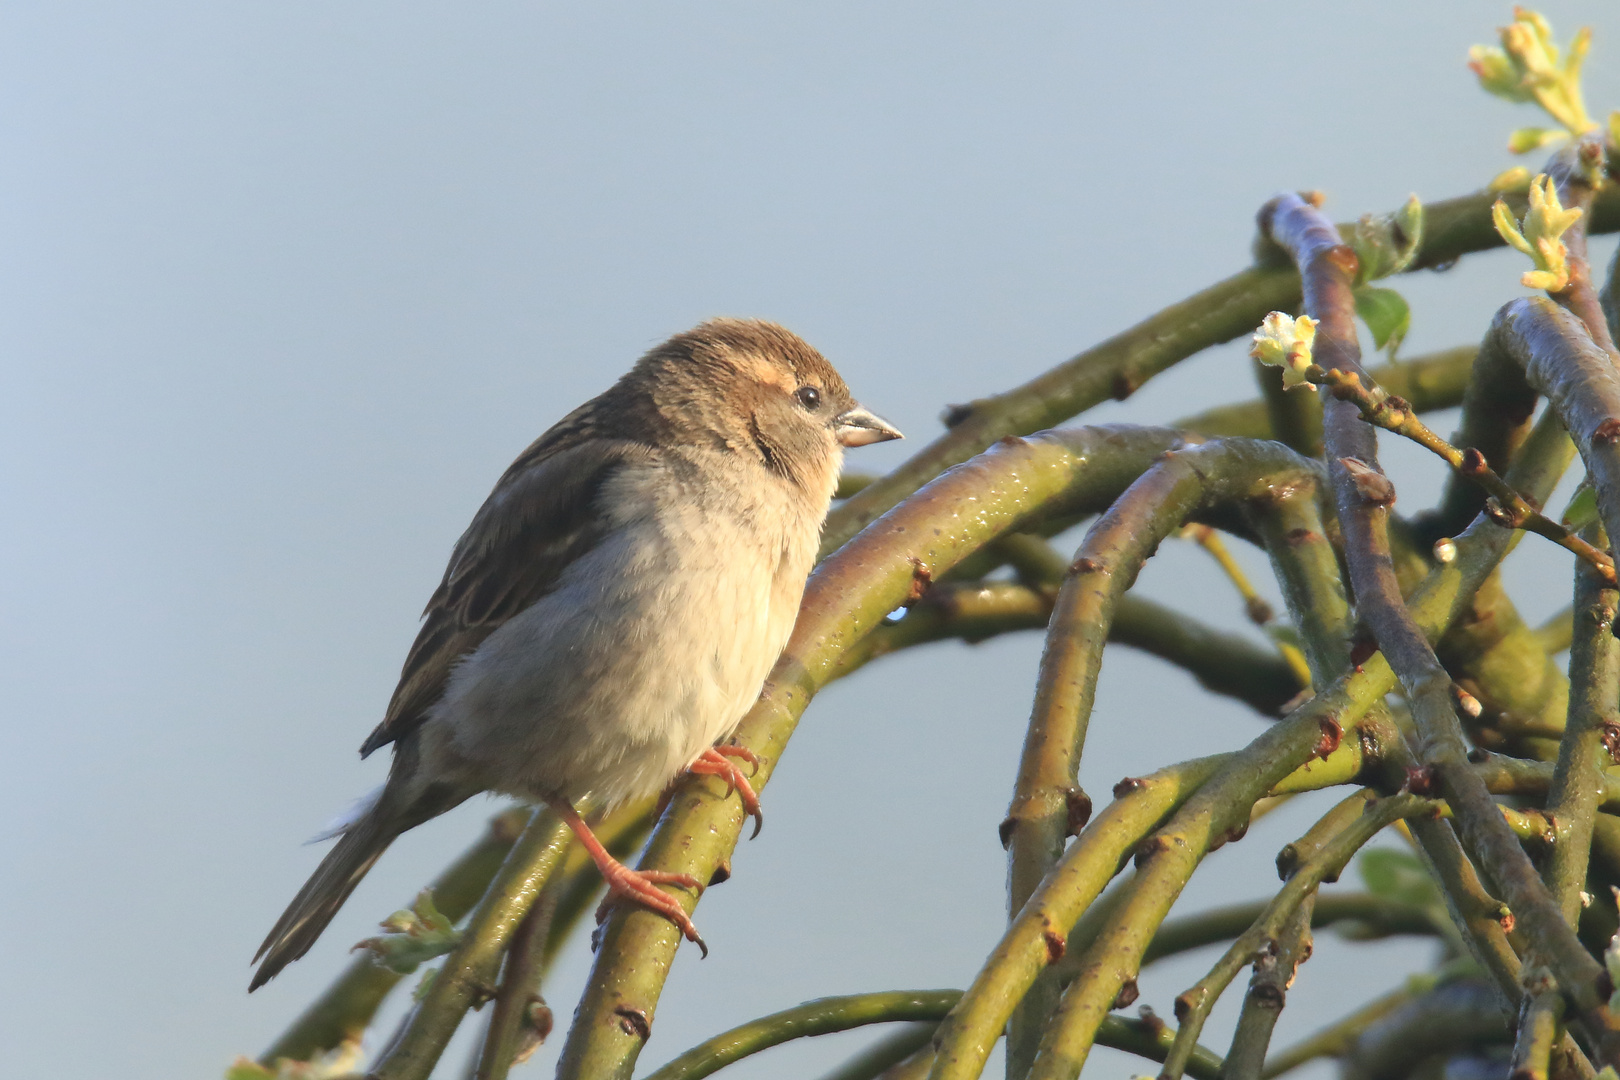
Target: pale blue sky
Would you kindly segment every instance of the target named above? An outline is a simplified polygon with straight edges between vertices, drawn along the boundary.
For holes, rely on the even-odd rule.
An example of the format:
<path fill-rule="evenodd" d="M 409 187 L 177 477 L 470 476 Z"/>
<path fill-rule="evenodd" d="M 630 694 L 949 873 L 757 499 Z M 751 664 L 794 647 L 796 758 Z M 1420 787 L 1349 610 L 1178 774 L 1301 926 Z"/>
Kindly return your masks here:
<path fill-rule="evenodd" d="M 891 464 L 936 432 L 941 405 L 1008 387 L 1246 263 L 1256 207 L 1283 187 L 1323 188 L 1339 217 L 1468 192 L 1511 163 L 1503 141 L 1533 114 L 1483 96 L 1462 61 L 1508 14 L 1507 3 L 951 4 L 107 3 L 58 0 L 0 5 L 0 499 L 1 879 L 0 1053 L 15 1076 L 212 1077 L 237 1053 L 256 1053 L 347 959 L 346 950 L 470 839 L 490 808 L 478 801 L 397 843 L 310 956 L 249 999 L 248 956 L 320 854 L 299 844 L 385 767 L 354 755 L 388 697 L 419 611 L 464 523 L 514 453 L 662 337 L 714 313 L 767 316 L 794 326 L 833 358 L 864 401 L 917 438 L 858 454 L 861 467 Z M 641 1072 L 734 1022 L 824 993 L 964 985 L 1000 932 L 1004 869 L 995 833 L 1009 794 L 1040 641 L 1031 635 L 888 660 L 816 701 L 766 797 L 768 825 L 698 912 L 713 956 L 679 953 Z M 1162 666 L 1121 651 L 1107 668 L 1082 779 L 1101 798 L 1117 776 L 1247 741 L 1257 722 Z M 1417 308 L 1409 352 L 1475 340 L 1495 306 L 1520 292 L 1512 259 L 1495 254 L 1403 284 Z M 1325 933 L 1278 1029 L 1281 1044 L 1364 999 L 1392 972 L 1428 962 L 1427 945 L 1346 946 Z M 1165 420 L 1253 390 L 1241 349 L 1203 356 L 1097 420 Z M 1303 808 L 1264 823 L 1200 874 L 1201 899 L 1234 900 L 1270 888 L 1272 855 L 1306 825 Z M 1235 628 L 1240 607 L 1193 553 L 1169 544 L 1141 588 Z M 1595 109 L 1620 106 L 1620 16 L 1595 0 L 1548 8 L 1560 36 L 1596 24 L 1587 93 Z M 1532 617 L 1564 603 L 1567 564 L 1529 541 L 1512 580 Z M 735 1076 L 813 1076 L 865 1036 L 783 1050 Z M 1210 959 L 1202 954 L 1144 977 L 1142 999 L 1163 1011 Z M 589 958 L 576 947 L 545 987 L 561 1018 L 569 1014 Z M 1438 489 L 1438 466 L 1395 453 L 1404 508 Z M 559 1037 L 526 1073 L 549 1075 Z M 1099 1076 L 1136 1067 L 1098 1058 Z"/>

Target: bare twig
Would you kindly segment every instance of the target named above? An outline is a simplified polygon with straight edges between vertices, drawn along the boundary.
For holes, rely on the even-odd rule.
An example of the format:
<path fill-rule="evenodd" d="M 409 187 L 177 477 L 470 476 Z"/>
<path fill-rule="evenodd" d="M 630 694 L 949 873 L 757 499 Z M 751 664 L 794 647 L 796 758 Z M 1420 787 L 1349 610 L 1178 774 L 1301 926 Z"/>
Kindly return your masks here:
<path fill-rule="evenodd" d="M 1317 894 L 1311 893 L 1306 896 L 1277 937 L 1275 947 L 1257 960 L 1222 1074 L 1222 1080 L 1259 1080 L 1276 1022 L 1286 1002 L 1287 990 L 1291 986 L 1299 965 L 1309 958 L 1312 948 L 1310 929 L 1312 909 L 1317 904 Z"/>
<path fill-rule="evenodd" d="M 1237 972 L 1273 945 L 1302 902 L 1328 877 L 1335 876 L 1362 845 L 1394 821 L 1431 811 L 1433 803 L 1417 796 L 1406 794 L 1362 804 L 1365 811 L 1327 842 L 1292 875 L 1287 883 L 1269 903 L 1261 918 L 1232 945 L 1206 977 L 1175 999 L 1179 1027 L 1176 1045 L 1161 1074 L 1167 1080 L 1178 1080 L 1186 1050 L 1197 1037 L 1216 1001 Z"/>
<path fill-rule="evenodd" d="M 1406 400 L 1415 411 L 1422 413 L 1454 407 L 1463 402 L 1471 382 L 1470 377 L 1478 346 L 1468 345 L 1402 360 L 1371 369 L 1369 374 L 1390 393 Z M 1176 421 L 1171 426 L 1210 437 L 1274 438 L 1275 432 L 1264 400 L 1251 400 L 1246 402 L 1217 406 Z M 1463 445 L 1477 445 L 1465 440 Z"/>
<path fill-rule="evenodd" d="M 1499 525 L 1530 531 L 1553 541 L 1591 564 L 1608 583 L 1615 583 L 1615 565 L 1608 553 L 1591 545 L 1543 513 L 1501 478 L 1478 449 L 1462 450 L 1443 439 L 1424 424 L 1403 400 L 1393 397 L 1375 384 L 1364 384 L 1357 371 L 1325 370 L 1319 380 L 1337 398 L 1355 405 L 1365 421 L 1412 440 L 1446 461 L 1457 473 L 1476 484 L 1492 498 L 1484 508 Z"/>

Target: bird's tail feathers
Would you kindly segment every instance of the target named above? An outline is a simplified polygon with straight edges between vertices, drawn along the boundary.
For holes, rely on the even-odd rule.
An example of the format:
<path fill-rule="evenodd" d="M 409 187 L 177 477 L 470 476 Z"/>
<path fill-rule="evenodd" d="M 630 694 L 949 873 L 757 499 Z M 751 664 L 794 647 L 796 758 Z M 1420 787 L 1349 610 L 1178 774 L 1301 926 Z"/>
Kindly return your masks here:
<path fill-rule="evenodd" d="M 361 880 L 400 832 L 391 822 L 382 820 L 374 808 L 343 831 L 339 840 L 288 906 L 255 955 L 254 962 L 262 960 L 250 983 L 250 992 L 267 982 L 286 966 L 304 955 L 314 943 Z"/>
<path fill-rule="evenodd" d="M 434 784 L 423 789 L 393 777 L 388 784 L 350 809 L 327 833 L 340 838 L 288 906 L 255 955 L 254 962 L 259 964 L 250 984 L 249 992 L 269 981 L 286 966 L 306 954 L 353 891 L 397 836 L 413 827 L 456 806 L 475 792 Z"/>

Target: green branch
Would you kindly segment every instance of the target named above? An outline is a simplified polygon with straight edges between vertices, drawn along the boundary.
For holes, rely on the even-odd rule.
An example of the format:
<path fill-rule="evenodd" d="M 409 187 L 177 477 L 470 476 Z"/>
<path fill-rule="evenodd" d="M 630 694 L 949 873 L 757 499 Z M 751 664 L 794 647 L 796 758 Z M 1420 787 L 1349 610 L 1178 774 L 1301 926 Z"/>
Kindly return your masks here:
<path fill-rule="evenodd" d="M 1128 595 L 1122 598 L 1108 636 L 1109 642 L 1137 648 L 1189 671 L 1206 689 L 1241 700 L 1263 714 L 1273 717 L 1299 688 L 1286 660 L 1244 636 L 1217 630 L 1188 615 L 1142 597 Z M 945 582 L 932 586 L 901 620 L 877 628 L 846 654 L 838 674 L 843 678 L 871 661 L 896 651 L 945 640 L 976 643 L 1001 634 L 1024 630 L 1045 630 L 1050 620 L 1053 592 L 1014 582 L 999 581 Z"/>
<path fill-rule="evenodd" d="M 927 991 L 895 991 L 821 998 L 754 1020 L 710 1038 L 647 1076 L 643 1080 L 699 1080 L 741 1059 L 795 1039 L 839 1032 L 875 1023 L 903 1021 L 938 1021 L 962 994 L 957 990 Z"/>
<path fill-rule="evenodd" d="M 1299 907 L 1326 879 L 1335 878 L 1354 854 L 1380 831 L 1396 821 L 1430 811 L 1432 802 L 1409 793 L 1371 802 L 1355 800 L 1364 810 L 1301 865 L 1266 908 L 1261 917 L 1228 949 L 1208 975 L 1176 999 L 1176 1010 L 1180 1026 L 1175 1046 L 1161 1075 L 1166 1080 L 1178 1080 L 1193 1045 L 1216 1001 L 1238 972 L 1274 943 Z"/>
<path fill-rule="evenodd" d="M 471 916 L 462 943 L 444 961 L 398 1037 L 368 1074 L 370 1080 L 427 1080 L 467 1010 L 495 995 L 498 970 L 505 950 L 544 885 L 562 861 L 572 837 L 566 825 L 549 811 L 537 810 Z"/>
<path fill-rule="evenodd" d="M 1222 440 L 1167 453 L 1122 494 L 1088 532 L 1058 592 L 1041 661 L 1031 718 L 1002 838 L 1009 851 L 1009 907 L 1015 915 L 1061 857 L 1068 837 L 1077 833 L 1090 812 L 1090 801 L 1078 787 L 1078 772 L 1104 650 L 1117 605 L 1159 543 L 1197 512 L 1285 489 L 1314 487 L 1314 466 L 1278 443 Z M 1009 1069 L 1016 1076 L 1032 1058 L 1059 991 L 1055 978 L 1039 978 L 1013 1016 L 1008 1033 Z"/>
<path fill-rule="evenodd" d="M 647 1076 L 643 1080 L 700 1080 L 737 1061 L 795 1039 L 840 1032 L 875 1023 L 940 1020 L 962 995 L 958 990 L 896 991 L 822 998 L 745 1023 L 703 1042 Z M 1175 1034 L 1160 1022 L 1113 1017 L 1099 1037 L 1100 1044 L 1162 1062 Z M 1195 1049 L 1190 1074 L 1202 1080 L 1217 1080 L 1222 1065 L 1219 1057 L 1201 1046 Z M 845 1077 L 844 1070 L 834 1076 Z"/>

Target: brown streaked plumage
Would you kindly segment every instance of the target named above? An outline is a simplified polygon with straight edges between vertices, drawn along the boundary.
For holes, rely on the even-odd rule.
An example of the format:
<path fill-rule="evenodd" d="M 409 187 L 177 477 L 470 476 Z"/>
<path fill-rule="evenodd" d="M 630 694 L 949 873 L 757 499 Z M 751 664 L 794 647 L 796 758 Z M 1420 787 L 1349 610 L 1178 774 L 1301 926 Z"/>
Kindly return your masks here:
<path fill-rule="evenodd" d="M 253 989 L 306 951 L 394 836 L 484 790 L 549 802 L 581 835 L 615 891 L 667 914 L 698 940 L 682 909 L 653 885 L 670 881 L 629 871 L 601 852 L 573 808 L 582 799 L 603 805 L 658 790 L 687 766 L 714 773 L 728 766 L 712 746 L 735 727 L 787 638 L 838 473 L 842 449 L 899 435 L 856 404 L 834 368 L 801 338 L 772 323 L 719 318 L 653 348 L 610 389 L 565 417 L 510 465 L 455 547 L 382 721 L 362 745 L 362 755 L 394 742 L 395 756 L 387 784 L 353 821 L 261 945 Z"/>

